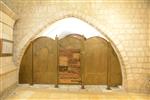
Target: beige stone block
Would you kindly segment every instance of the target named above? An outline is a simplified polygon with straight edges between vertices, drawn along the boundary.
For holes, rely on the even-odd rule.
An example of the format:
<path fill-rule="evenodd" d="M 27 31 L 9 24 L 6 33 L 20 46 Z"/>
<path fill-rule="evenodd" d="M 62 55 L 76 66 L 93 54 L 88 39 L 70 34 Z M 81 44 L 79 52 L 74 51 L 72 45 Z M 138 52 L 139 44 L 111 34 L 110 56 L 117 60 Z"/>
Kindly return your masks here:
<path fill-rule="evenodd" d="M 15 21 L 10 17 L 4 13 L 5 12 L 0 11 L 1 14 L 0 21 L 11 26 L 13 29 L 13 26 Z"/>
<path fill-rule="evenodd" d="M 11 58 L 9 57 L 0 57 L 0 63 L 1 61 L 0 67 L 5 66 L 7 65 L 5 64 L 10 64 L 8 63 L 12 61 L 9 59 L 12 59 L 12 56 Z"/>
<path fill-rule="evenodd" d="M 2 76 L 0 76 L 1 80 L 1 88 L 2 86 L 1 91 L 7 90 L 6 89 L 8 88 L 13 85 L 13 84 L 17 82 L 17 71 L 12 71 L 14 72 L 11 72 Z"/>
<path fill-rule="evenodd" d="M 12 56 L 8 57 L 0 57 L 0 63 L 1 61 L 0 67 L 13 64 Z"/>
<path fill-rule="evenodd" d="M 0 70 L 0 76 L 1 76 L 12 71 L 17 70 L 16 66 L 13 64 L 14 65 L 9 65 L 1 67 L 0 68 L 1 72 Z"/>
<path fill-rule="evenodd" d="M 6 82 L 5 82 L 7 78 L 5 77 L 7 76 L 0 76 L 2 81 L 1 80 L 2 84 L 2 91 L 4 91 L 6 86 Z"/>
<path fill-rule="evenodd" d="M 137 58 L 135 57 L 131 57 L 128 61 L 131 63 L 136 63 L 137 62 Z"/>
<path fill-rule="evenodd" d="M 122 44 L 118 44 L 120 45 L 117 45 L 117 48 L 120 50 L 118 51 L 123 51 L 124 49 L 123 45 Z"/>
<path fill-rule="evenodd" d="M 127 55 L 125 51 L 121 51 L 120 53 L 122 57 L 126 57 Z"/>
<path fill-rule="evenodd" d="M 2 38 L 2 23 L 0 21 L 0 38 Z"/>
<path fill-rule="evenodd" d="M 0 94 L 2 91 L 2 77 L 0 75 Z"/>
<path fill-rule="evenodd" d="M 2 16 L 0 16 L 0 22 L 2 22 Z M 2 15 L 2 11 L 0 11 L 0 15 Z"/>
<path fill-rule="evenodd" d="M 2 38 L 9 40 L 12 40 L 13 42 L 13 28 L 12 28 L 9 26 L 5 24 L 2 24 Z"/>

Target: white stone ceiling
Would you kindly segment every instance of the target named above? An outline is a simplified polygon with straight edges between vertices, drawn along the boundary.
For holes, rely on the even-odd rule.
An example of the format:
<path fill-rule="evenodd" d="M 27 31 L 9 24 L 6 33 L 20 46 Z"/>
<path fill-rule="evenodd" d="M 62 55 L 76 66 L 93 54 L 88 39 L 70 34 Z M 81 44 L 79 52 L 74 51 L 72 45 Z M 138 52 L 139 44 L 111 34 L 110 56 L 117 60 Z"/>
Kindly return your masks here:
<path fill-rule="evenodd" d="M 57 21 L 53 24 L 47 28 L 42 32 L 42 36 L 46 36 L 52 38 L 53 40 L 54 38 L 55 40 L 56 34 L 59 39 L 60 39 L 70 34 L 78 34 L 82 35 L 86 38 L 95 37 L 93 36 L 98 36 L 103 38 L 106 39 L 100 32 L 93 27 L 87 23 L 79 19 L 72 17 L 68 18 L 67 18 Z"/>

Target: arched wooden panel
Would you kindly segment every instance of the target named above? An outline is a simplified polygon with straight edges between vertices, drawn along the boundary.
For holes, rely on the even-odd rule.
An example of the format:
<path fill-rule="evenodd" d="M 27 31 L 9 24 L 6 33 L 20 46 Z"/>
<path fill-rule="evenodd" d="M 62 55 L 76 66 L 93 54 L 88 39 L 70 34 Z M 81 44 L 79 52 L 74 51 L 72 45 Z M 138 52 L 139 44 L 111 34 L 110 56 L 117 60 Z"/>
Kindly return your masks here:
<path fill-rule="evenodd" d="M 64 49 L 62 48 L 67 49 L 82 49 L 83 47 L 83 45 L 84 37 L 80 35 L 74 34 L 70 34 L 72 35 L 69 35 L 59 40 L 59 49 Z"/>
<path fill-rule="evenodd" d="M 57 81 L 57 59 L 56 61 L 57 57 L 57 50 L 56 41 L 45 37 L 41 38 L 39 38 L 34 41 L 33 44 L 33 83 L 35 84 L 39 84 L 56 83 Z"/>
<path fill-rule="evenodd" d="M 107 56 L 108 56 L 107 51 L 108 45 L 107 41 L 99 37 L 94 37 L 90 38 L 85 41 L 84 56 L 84 76 L 83 80 L 84 84 L 88 84 L 90 85 L 95 84 L 93 85 L 107 84 Z"/>
<path fill-rule="evenodd" d="M 32 84 L 32 44 L 29 44 L 29 45 L 26 50 L 22 59 L 20 67 L 19 76 L 19 83 L 27 83 Z"/>
<path fill-rule="evenodd" d="M 60 39 L 58 44 L 59 46 L 59 83 L 64 84 L 80 84 L 81 82 L 81 63 L 80 58 L 81 60 L 81 55 L 80 55 L 82 50 L 83 44 L 83 42 L 84 38 L 78 35 L 69 35 L 62 39 Z"/>
<path fill-rule="evenodd" d="M 19 73 L 19 83 L 23 83 L 38 84 L 43 84 L 52 83 L 52 84 L 57 82 L 57 50 L 56 41 L 49 38 L 44 37 L 40 37 L 32 42 L 26 50 L 26 51 L 22 59 L 22 60 Z"/>
<path fill-rule="evenodd" d="M 111 45 L 110 50 L 110 75 L 109 73 L 110 77 L 109 84 L 111 86 L 115 86 L 123 84 L 122 83 L 122 77 L 121 68 L 118 57 L 117 56 L 115 52 L 112 47 Z"/>

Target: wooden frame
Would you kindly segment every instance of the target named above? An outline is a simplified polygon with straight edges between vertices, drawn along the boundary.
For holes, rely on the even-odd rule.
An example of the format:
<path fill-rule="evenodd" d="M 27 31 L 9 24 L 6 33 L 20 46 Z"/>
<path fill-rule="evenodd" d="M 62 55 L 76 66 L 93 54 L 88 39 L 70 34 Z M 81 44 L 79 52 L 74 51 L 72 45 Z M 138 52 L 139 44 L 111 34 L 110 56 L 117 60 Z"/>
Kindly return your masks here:
<path fill-rule="evenodd" d="M 111 75 L 110 77 L 111 73 L 110 75 L 111 70 L 111 66 L 110 63 L 111 65 L 110 61 L 111 63 L 111 58 L 110 54 L 111 50 L 110 49 L 110 43 L 108 41 L 107 45 L 108 43 L 107 48 L 107 88 L 105 89 L 110 90 L 111 90 L 110 85 Z"/>
<path fill-rule="evenodd" d="M 58 59 L 59 55 L 59 51 L 58 53 L 59 48 L 58 43 L 58 39 L 57 34 L 55 38 L 55 39 L 57 47 L 57 62 L 56 60 L 57 64 L 56 66 L 57 68 L 57 80 L 55 86 L 56 88 L 60 87 L 57 85 L 59 84 L 58 79 L 59 81 L 59 73 L 58 75 L 59 70 L 59 66 L 58 61 L 59 63 L 59 57 Z"/>
<path fill-rule="evenodd" d="M 0 39 L 0 55 L 1 57 L 2 47 L 2 39 Z"/>
<path fill-rule="evenodd" d="M 0 57 L 11 56 L 13 55 L 13 51 L 12 53 L 3 53 L 3 44 L 4 42 L 9 43 L 13 45 L 14 41 L 9 40 L 5 39 L 0 39 Z M 13 49 L 13 48 L 14 47 L 10 48 Z"/>

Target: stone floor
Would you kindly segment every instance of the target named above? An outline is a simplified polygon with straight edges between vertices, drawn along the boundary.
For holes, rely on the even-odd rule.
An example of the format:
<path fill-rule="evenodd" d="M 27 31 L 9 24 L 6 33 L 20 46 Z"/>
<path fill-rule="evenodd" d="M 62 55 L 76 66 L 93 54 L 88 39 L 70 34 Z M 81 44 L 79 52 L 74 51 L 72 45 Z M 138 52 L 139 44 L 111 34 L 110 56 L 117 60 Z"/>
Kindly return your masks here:
<path fill-rule="evenodd" d="M 70 86 L 62 85 L 58 87 L 60 88 L 54 88 L 54 86 L 50 85 L 36 85 L 32 86 L 26 85 L 19 85 L 15 90 L 14 92 L 9 95 L 6 99 L 7 100 L 150 100 L 150 95 L 146 94 L 130 93 L 128 93 L 122 90 L 121 87 L 113 87 L 112 90 L 106 90 L 106 86 L 86 86 L 85 89 L 80 89 L 80 86 L 74 85 L 68 85 Z"/>

